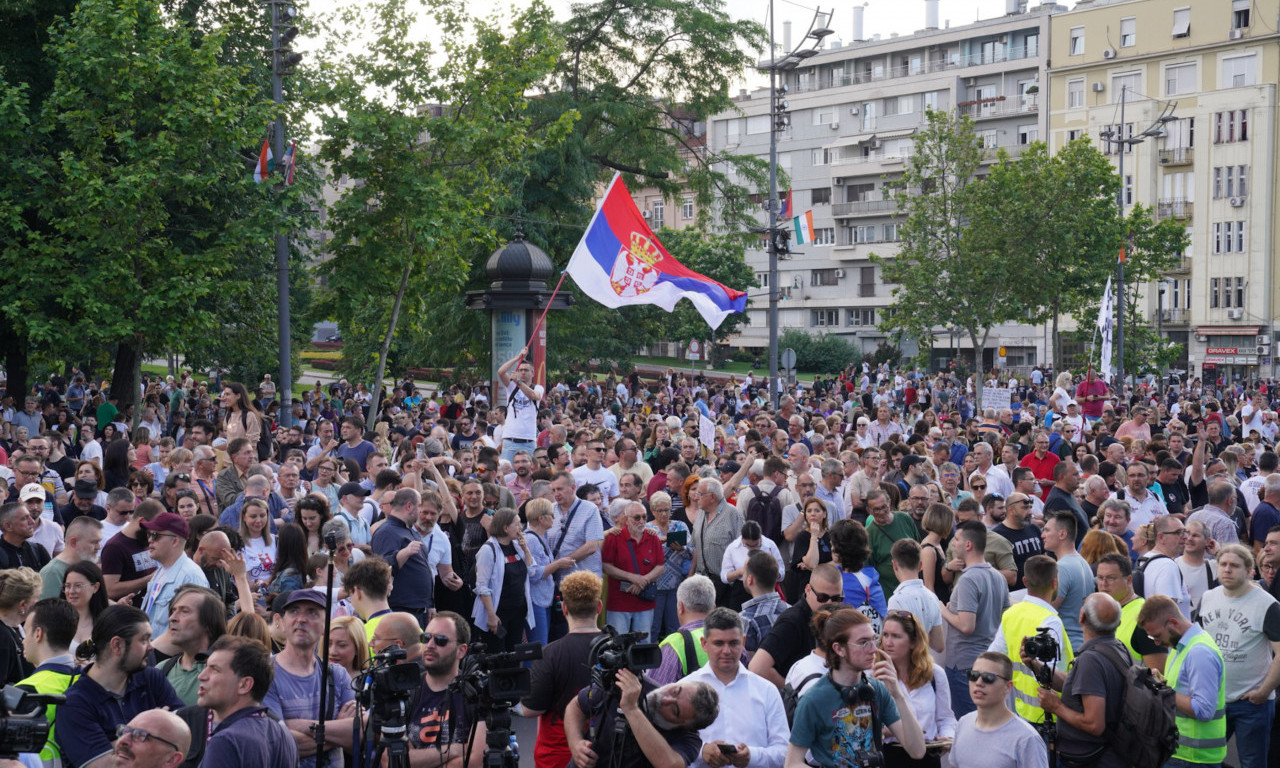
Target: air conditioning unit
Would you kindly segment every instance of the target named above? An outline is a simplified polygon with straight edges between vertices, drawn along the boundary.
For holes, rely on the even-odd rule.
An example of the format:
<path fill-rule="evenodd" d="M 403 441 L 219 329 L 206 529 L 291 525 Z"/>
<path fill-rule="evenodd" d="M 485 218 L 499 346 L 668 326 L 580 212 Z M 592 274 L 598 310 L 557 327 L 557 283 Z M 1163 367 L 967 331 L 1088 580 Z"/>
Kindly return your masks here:
<path fill-rule="evenodd" d="M 830 123 L 830 129 L 834 131 L 839 129 L 841 124 L 838 121 Z"/>
<path fill-rule="evenodd" d="M 1229 30 L 1229 39 L 1235 40 L 1243 37 L 1244 30 L 1240 28 Z"/>
<path fill-rule="evenodd" d="M 851 106 L 849 109 L 849 114 L 852 116 L 857 116 L 861 113 L 858 106 Z"/>
<path fill-rule="evenodd" d="M 1239 320 L 1243 318 L 1243 308 L 1232 308 L 1227 310 L 1227 317 L 1232 320 Z"/>
<path fill-rule="evenodd" d="M 1234 196 L 1229 198 L 1229 203 L 1231 207 L 1242 207 L 1245 205 L 1246 199 L 1244 196 Z"/>
<path fill-rule="evenodd" d="M 1208 338 L 1204 335 L 1196 335 L 1196 341 L 1202 343 L 1207 342 Z"/>
<path fill-rule="evenodd" d="M 967 87 L 972 87 L 976 86 L 977 82 L 977 77 L 969 77 L 964 79 L 964 85 Z"/>
<path fill-rule="evenodd" d="M 1091 90 L 1096 93 L 1100 93 L 1105 91 L 1105 84 L 1102 82 L 1093 82 L 1091 88 Z"/>
<path fill-rule="evenodd" d="M 845 186 L 845 178 L 841 177 L 834 177 L 833 180 L 833 186 Z"/>
<path fill-rule="evenodd" d="M 1117 50 L 1108 48 L 1103 51 L 1103 58 L 1109 60 L 1114 59 L 1117 55 Z"/>
<path fill-rule="evenodd" d="M 648 210 L 643 210 L 642 213 L 643 218 L 647 221 L 651 218 L 651 212 Z"/>
<path fill-rule="evenodd" d="M 1270 347 L 1266 346 L 1257 346 L 1254 354 L 1261 356 L 1265 356 L 1270 354 Z"/>
<path fill-rule="evenodd" d="M 835 269 L 835 275 L 837 279 L 843 279 L 846 275 L 845 270 L 843 269 Z"/>
<path fill-rule="evenodd" d="M 1256 343 L 1261 346 L 1270 346 L 1272 343 L 1272 337 L 1269 335 L 1259 335 L 1256 340 Z"/>

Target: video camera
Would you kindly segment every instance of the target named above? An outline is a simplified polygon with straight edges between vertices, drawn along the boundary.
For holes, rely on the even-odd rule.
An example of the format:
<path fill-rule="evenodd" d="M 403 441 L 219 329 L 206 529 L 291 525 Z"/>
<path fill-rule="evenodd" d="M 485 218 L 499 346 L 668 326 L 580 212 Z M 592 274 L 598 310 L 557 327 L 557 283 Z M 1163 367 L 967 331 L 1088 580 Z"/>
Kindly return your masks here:
<path fill-rule="evenodd" d="M 1042 685 L 1048 688 L 1052 680 L 1053 671 L 1052 666 L 1058 659 L 1060 651 L 1059 643 L 1047 627 L 1040 627 L 1035 635 L 1024 638 L 1023 647 L 1025 654 L 1043 663 L 1036 675 L 1037 681 Z M 1046 675 L 1048 679 L 1040 679 Z"/>
<path fill-rule="evenodd" d="M 542 659 L 542 645 L 535 643 L 517 645 L 513 651 L 488 654 L 482 653 L 485 649 L 483 643 L 475 643 L 461 662 L 458 674 L 449 688 L 461 691 L 467 703 L 485 709 L 493 709 L 495 705 L 510 706 L 532 693 L 530 670 L 521 665 L 526 661 Z"/>
<path fill-rule="evenodd" d="M 620 634 L 612 626 L 606 626 L 604 634 L 593 642 L 589 651 L 588 664 L 594 681 L 607 693 L 612 691 L 618 670 L 625 668 L 638 675 L 641 671 L 658 668 L 661 664 L 661 653 L 659 645 L 640 641 L 647 637 L 648 633 L 640 632 Z"/>
<path fill-rule="evenodd" d="M 421 671 L 418 665 L 413 663 L 400 663 L 407 658 L 406 650 L 393 644 L 367 661 L 355 687 L 357 701 L 360 706 L 371 711 L 376 719 L 381 723 L 395 722 L 404 718 L 407 705 L 422 685 Z"/>
<path fill-rule="evenodd" d="M 0 758 L 17 759 L 18 753 L 40 753 L 47 743 L 51 725 L 45 713 L 48 705 L 59 705 L 65 702 L 65 695 L 38 694 L 10 685 L 4 687 L 0 700 Z"/>

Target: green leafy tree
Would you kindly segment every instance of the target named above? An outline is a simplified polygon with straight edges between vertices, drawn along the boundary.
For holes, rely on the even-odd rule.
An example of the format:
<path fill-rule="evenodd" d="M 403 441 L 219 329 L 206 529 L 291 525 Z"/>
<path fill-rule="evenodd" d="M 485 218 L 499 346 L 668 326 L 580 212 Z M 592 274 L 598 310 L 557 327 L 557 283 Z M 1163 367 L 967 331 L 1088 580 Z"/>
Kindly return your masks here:
<path fill-rule="evenodd" d="M 488 213 L 505 193 L 504 174 L 543 144 L 562 140 L 575 115 L 566 112 L 537 132 L 531 130 L 526 92 L 547 77 L 560 50 L 546 5 L 534 2 L 512 19 L 513 34 L 504 36 L 497 20 L 473 20 L 443 0 L 430 8 L 441 30 L 439 50 L 410 32 L 416 17 L 403 0 L 386 0 L 378 4 L 348 8 L 326 22 L 331 41 L 357 36 L 367 41 L 361 49 L 344 53 L 334 41 L 325 52 L 322 67 L 325 85 L 318 94 L 324 138 L 321 156 L 333 178 L 355 180 L 330 209 L 331 258 L 321 266 L 328 283 L 325 305 L 344 332 L 344 367 L 348 373 L 382 382 L 397 330 L 418 330 L 425 307 L 457 294 L 469 272 L 469 257 L 477 247 L 491 250 L 497 241 Z M 401 314 L 411 319 L 401 327 Z"/>

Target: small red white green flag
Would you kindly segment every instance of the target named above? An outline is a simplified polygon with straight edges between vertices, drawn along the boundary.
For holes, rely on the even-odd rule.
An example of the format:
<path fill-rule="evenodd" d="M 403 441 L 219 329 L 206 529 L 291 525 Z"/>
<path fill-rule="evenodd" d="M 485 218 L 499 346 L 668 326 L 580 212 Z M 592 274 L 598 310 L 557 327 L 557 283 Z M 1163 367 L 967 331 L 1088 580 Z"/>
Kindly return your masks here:
<path fill-rule="evenodd" d="M 814 232 L 812 210 L 809 210 L 800 215 L 792 218 L 795 244 L 800 245 L 814 241 Z"/>
<path fill-rule="evenodd" d="M 255 165 L 253 177 L 255 182 L 261 182 L 265 180 L 269 177 L 274 166 L 273 154 L 269 145 L 269 140 L 264 140 L 257 164 Z"/>

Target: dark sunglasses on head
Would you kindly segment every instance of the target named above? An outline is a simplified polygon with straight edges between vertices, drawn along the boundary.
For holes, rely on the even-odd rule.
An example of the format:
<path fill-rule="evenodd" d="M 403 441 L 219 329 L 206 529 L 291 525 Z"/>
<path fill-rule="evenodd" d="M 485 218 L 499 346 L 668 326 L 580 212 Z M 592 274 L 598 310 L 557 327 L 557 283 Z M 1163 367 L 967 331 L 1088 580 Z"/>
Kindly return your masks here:
<path fill-rule="evenodd" d="M 979 672 L 970 668 L 967 673 L 967 677 L 970 682 L 977 682 L 980 680 L 985 684 L 992 685 L 998 680 L 1006 679 L 1003 676 L 988 672 Z"/>

